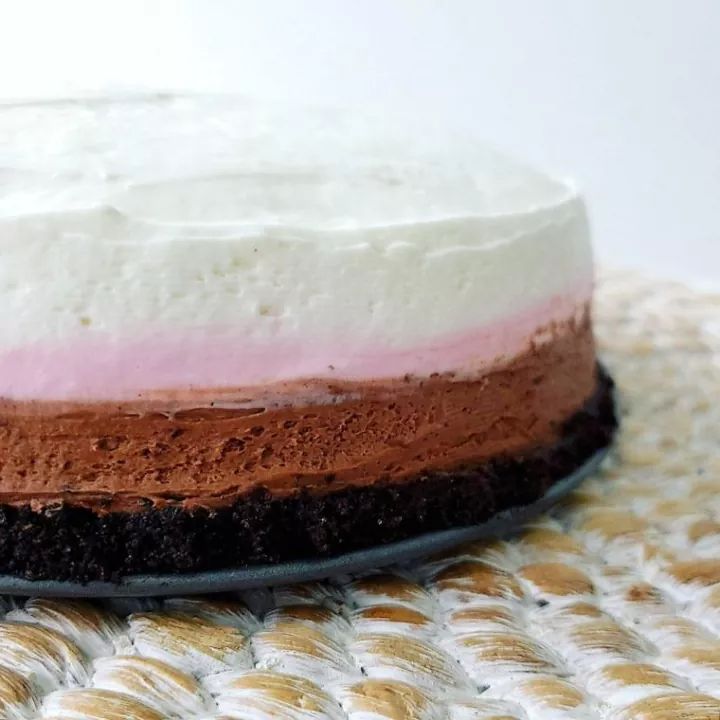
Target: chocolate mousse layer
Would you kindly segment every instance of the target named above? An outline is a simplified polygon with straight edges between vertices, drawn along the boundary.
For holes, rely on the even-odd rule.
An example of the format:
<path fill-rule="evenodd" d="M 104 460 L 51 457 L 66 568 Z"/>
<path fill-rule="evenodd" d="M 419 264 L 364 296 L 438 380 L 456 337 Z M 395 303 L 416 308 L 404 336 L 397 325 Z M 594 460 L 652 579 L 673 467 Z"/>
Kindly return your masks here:
<path fill-rule="evenodd" d="M 508 507 L 530 503 L 609 442 L 615 424 L 609 380 L 597 371 L 588 318 L 545 335 L 522 356 L 474 381 L 441 376 L 421 381 L 408 378 L 391 383 L 325 385 L 325 396 L 338 400 L 317 405 L 243 409 L 200 408 L 166 411 L 144 407 L 74 406 L 54 413 L 49 406 L 4 404 L 0 424 L 0 572 L 36 578 L 91 580 L 145 572 L 185 572 L 332 554 L 408 537 L 417 533 L 479 522 Z"/>

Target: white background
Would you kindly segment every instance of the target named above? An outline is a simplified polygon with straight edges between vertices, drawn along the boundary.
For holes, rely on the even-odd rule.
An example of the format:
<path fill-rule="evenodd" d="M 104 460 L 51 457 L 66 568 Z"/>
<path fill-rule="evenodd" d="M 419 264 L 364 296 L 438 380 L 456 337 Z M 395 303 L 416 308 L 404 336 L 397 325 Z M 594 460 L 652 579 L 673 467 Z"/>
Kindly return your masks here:
<path fill-rule="evenodd" d="M 234 91 L 279 98 L 417 112 L 459 127 L 470 127 L 484 138 L 542 167 L 576 178 L 589 200 L 598 254 L 604 262 L 642 267 L 656 273 L 720 285 L 720 0 L 235 0 L 47 1 L 0 0 L 0 96 L 8 97 L 150 87 Z"/>

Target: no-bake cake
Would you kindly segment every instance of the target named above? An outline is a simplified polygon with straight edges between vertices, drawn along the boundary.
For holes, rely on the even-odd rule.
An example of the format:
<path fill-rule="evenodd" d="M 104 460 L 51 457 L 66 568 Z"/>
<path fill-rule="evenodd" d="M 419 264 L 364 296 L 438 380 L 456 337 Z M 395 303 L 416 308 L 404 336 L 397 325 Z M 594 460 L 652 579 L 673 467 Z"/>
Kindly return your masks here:
<path fill-rule="evenodd" d="M 333 111 L 263 106 L 227 97 L 149 97 L 0 105 L 0 572 L 38 578 L 88 580 L 141 572 L 183 572 L 333 554 L 486 519 L 504 508 L 530 503 L 609 442 L 614 424 L 610 381 L 597 366 L 590 316 L 593 266 L 585 207 L 574 188 L 456 137 Z"/>

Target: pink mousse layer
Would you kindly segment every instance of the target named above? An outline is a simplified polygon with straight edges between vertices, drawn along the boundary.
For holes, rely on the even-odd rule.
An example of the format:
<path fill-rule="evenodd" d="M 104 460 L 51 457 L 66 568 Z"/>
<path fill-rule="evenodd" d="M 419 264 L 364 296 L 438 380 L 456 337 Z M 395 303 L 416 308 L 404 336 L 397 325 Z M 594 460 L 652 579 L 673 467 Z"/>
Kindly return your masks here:
<path fill-rule="evenodd" d="M 512 316 L 472 330 L 448 334 L 410 348 L 395 348 L 386 343 L 367 341 L 361 344 L 352 338 L 329 343 L 308 338 L 282 339 L 254 343 L 223 328 L 180 328 L 124 338 L 86 331 L 77 337 L 62 343 L 37 343 L 0 353 L 0 398 L 11 400 L 97 401 L 123 401 L 154 396 L 159 391 L 172 391 L 175 398 L 186 392 L 215 388 L 248 388 L 306 378 L 365 380 L 449 372 L 470 373 L 486 370 L 519 354 L 551 332 L 554 324 L 564 322 L 584 312 L 590 295 L 586 292 L 552 297 Z"/>

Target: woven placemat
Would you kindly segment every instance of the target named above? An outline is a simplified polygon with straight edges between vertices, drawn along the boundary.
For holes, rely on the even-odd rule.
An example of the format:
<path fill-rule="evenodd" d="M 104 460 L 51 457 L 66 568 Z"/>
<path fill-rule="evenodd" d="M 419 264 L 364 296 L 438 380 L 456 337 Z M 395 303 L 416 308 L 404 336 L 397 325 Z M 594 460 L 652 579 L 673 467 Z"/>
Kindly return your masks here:
<path fill-rule="evenodd" d="M 420 564 L 356 578 L 249 592 L 236 598 L 117 601 L 99 604 L 53 600 L 0 599 L 0 718 L 124 719 L 191 718 L 274 718 L 510 720 L 515 719 L 720 720 L 720 297 L 695 293 L 682 287 L 615 273 L 602 281 L 597 313 L 602 352 L 619 385 L 624 425 L 615 451 L 600 474 L 586 482 L 561 508 L 537 521 L 513 540 L 471 545 Z"/>

